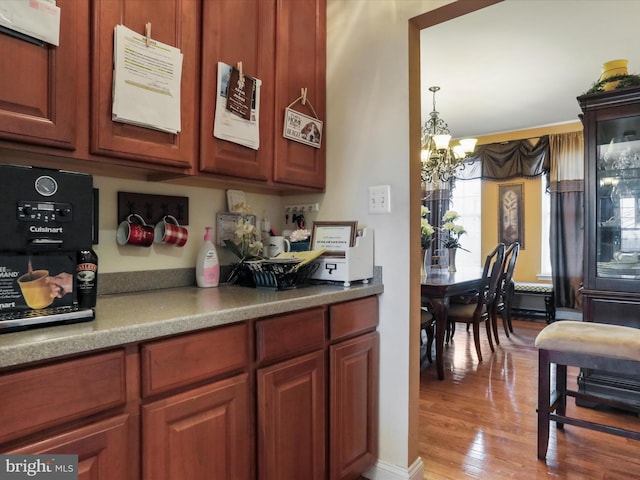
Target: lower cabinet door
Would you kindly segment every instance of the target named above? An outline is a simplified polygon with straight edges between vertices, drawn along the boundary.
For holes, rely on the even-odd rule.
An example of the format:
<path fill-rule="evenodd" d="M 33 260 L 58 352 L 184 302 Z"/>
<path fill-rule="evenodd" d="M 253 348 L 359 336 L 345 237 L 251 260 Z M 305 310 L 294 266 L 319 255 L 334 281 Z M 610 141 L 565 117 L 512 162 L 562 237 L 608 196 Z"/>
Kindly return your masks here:
<path fill-rule="evenodd" d="M 324 349 L 257 370 L 258 403 L 258 464 L 259 480 L 326 480 L 325 432 L 326 405 L 325 396 L 325 360 Z"/>
<path fill-rule="evenodd" d="M 248 480 L 251 470 L 251 458 L 249 416 L 249 397 L 248 374 L 244 374 L 194 389 L 142 406 L 142 468 L 144 480 L 206 479 L 211 480 Z"/>
<path fill-rule="evenodd" d="M 131 438 L 136 438 L 134 423 L 128 414 L 123 414 L 118 416 L 69 431 L 23 447 L 3 453 L 21 454 L 67 454 L 78 455 L 78 480 L 136 480 L 139 476 L 139 453 Z"/>
<path fill-rule="evenodd" d="M 356 479 L 376 462 L 377 457 L 378 431 L 379 336 L 376 331 L 330 346 L 330 375 L 330 431 L 329 436 L 330 480 L 339 480 Z"/>

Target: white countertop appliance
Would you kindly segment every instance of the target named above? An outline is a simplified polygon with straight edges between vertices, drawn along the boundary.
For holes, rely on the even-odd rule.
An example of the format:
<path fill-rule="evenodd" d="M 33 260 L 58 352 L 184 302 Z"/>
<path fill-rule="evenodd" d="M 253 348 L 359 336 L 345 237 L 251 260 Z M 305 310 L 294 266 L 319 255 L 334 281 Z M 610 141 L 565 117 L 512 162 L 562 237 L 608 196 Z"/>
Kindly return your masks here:
<path fill-rule="evenodd" d="M 334 282 L 339 282 L 346 286 L 350 286 L 351 282 L 360 281 L 367 284 L 373 277 L 374 254 L 373 245 L 373 229 L 369 227 L 361 229 L 356 237 L 354 246 L 338 251 L 334 251 L 323 254 L 317 261 L 320 265 L 312 276 L 313 279 Z"/>

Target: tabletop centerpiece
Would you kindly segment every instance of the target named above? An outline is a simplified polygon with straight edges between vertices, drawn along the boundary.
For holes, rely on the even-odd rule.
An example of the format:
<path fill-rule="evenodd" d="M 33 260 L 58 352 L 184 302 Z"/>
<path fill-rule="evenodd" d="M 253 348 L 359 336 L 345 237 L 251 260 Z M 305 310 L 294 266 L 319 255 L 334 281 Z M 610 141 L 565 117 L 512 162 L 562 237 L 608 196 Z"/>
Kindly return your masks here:
<path fill-rule="evenodd" d="M 423 259 L 421 275 L 425 275 L 428 272 L 431 261 L 431 253 L 430 253 L 433 242 L 435 230 L 433 226 L 429 223 L 428 218 L 430 211 L 426 206 L 421 206 L 421 258 Z"/>
<path fill-rule="evenodd" d="M 304 228 L 299 228 L 291 232 L 289 236 L 290 244 L 291 251 L 299 252 L 300 251 L 306 251 L 310 250 L 310 240 L 311 232 Z"/>
<path fill-rule="evenodd" d="M 261 240 L 260 233 L 255 226 L 247 220 L 239 220 L 235 230 L 233 240 L 225 239 L 223 244 L 240 260 L 233 269 L 228 279 L 229 283 L 237 282 L 241 284 L 253 283 L 252 277 L 250 273 L 245 267 L 248 262 L 264 260 L 262 254 L 264 246 Z"/>
<path fill-rule="evenodd" d="M 460 237 L 467 232 L 461 224 L 456 223 L 460 217 L 456 211 L 450 210 L 445 212 L 442 218 L 443 225 L 442 223 L 441 231 L 445 234 L 442 240 L 443 246 L 448 252 L 449 272 L 456 272 L 456 252 L 458 249 L 467 250 L 463 248 L 460 242 Z"/>

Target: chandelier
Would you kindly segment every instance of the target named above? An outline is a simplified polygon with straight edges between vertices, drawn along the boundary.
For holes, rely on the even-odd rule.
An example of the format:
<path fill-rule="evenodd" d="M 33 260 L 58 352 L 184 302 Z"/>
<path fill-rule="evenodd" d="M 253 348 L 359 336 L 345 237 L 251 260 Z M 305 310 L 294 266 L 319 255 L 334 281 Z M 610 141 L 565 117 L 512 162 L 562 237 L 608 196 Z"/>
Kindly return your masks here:
<path fill-rule="evenodd" d="M 459 140 L 459 145 L 451 146 L 449 144 L 451 137 L 447 123 L 442 120 L 436 110 L 435 94 L 441 87 L 433 86 L 429 88 L 433 95 L 433 109 L 430 114 L 430 118 L 423 126 L 421 139 L 422 181 L 431 183 L 437 180 L 446 182 L 455 175 L 458 168 L 464 169 L 464 163 L 468 155 L 473 152 L 477 139 L 470 138 Z"/>

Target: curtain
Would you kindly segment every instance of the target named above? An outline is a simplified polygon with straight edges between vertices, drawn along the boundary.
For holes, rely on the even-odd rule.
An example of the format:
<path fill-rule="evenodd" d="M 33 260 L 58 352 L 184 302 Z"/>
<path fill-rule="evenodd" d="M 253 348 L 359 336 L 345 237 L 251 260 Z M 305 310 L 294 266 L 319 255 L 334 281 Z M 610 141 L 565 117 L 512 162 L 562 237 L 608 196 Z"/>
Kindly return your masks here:
<path fill-rule="evenodd" d="M 481 145 L 476 148 L 469 160 L 465 162 L 465 167 L 457 172 L 456 179 L 465 180 L 479 178 L 493 180 L 502 180 L 520 177 L 535 177 L 549 171 L 549 136 L 544 136 L 532 141 L 528 139 Z"/>
<path fill-rule="evenodd" d="M 449 210 L 450 202 L 450 183 L 439 182 L 435 185 L 427 185 L 423 183 L 422 188 L 422 205 L 426 206 L 430 212 L 427 218 L 430 224 L 435 228 L 433 245 L 441 245 L 443 234 L 441 230 L 442 224 L 442 218 L 445 212 Z M 429 189 L 435 186 L 435 189 L 431 190 Z"/>
<path fill-rule="evenodd" d="M 551 204 L 550 247 L 553 283 L 556 306 L 569 308 L 580 309 L 582 305 L 582 297 L 580 291 L 583 275 L 584 229 L 584 142 L 582 132 L 573 132 L 565 134 L 550 135 L 550 200 Z"/>

